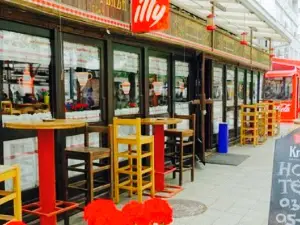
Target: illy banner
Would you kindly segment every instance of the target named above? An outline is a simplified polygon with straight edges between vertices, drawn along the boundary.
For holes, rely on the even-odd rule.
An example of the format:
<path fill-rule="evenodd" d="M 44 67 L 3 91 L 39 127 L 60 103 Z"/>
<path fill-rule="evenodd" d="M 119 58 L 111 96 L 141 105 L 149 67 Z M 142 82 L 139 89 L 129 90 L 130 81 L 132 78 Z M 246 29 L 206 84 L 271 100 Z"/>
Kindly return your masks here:
<path fill-rule="evenodd" d="M 170 4 L 169 0 L 132 0 L 131 7 L 131 31 L 135 33 L 144 33 L 152 31 L 163 30 L 168 29 L 169 25 L 169 4 Z"/>

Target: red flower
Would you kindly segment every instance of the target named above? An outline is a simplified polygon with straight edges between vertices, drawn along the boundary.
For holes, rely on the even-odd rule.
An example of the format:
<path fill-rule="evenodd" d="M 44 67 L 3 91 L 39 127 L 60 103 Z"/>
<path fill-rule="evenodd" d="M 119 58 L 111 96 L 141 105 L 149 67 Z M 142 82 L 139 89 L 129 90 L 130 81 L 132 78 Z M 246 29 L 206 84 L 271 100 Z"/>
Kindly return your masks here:
<path fill-rule="evenodd" d="M 131 102 L 130 104 L 129 102 L 129 107 L 133 108 L 137 106 L 137 104 L 133 102 Z"/>
<path fill-rule="evenodd" d="M 145 214 L 147 214 L 147 218 L 151 218 L 151 223 L 155 223 L 162 224 L 166 225 L 172 223 L 173 219 L 173 211 L 168 202 L 164 200 L 157 198 L 153 198 L 144 202 L 145 208 Z"/>
<path fill-rule="evenodd" d="M 140 203 L 136 201 L 131 201 L 125 205 L 122 210 L 122 211 L 124 214 L 129 220 L 131 225 L 136 225 L 134 224 L 143 225 L 149 225 L 151 220 L 147 216 L 145 213 L 145 209 L 144 204 Z"/>
<path fill-rule="evenodd" d="M 117 210 L 115 205 L 111 200 L 99 199 L 92 202 L 85 207 L 84 212 L 84 218 L 88 223 L 90 225 L 104 225 L 109 224 L 109 222 L 114 216 Z"/>
<path fill-rule="evenodd" d="M 20 221 L 12 221 L 10 222 L 9 222 L 5 225 L 26 225 L 26 224 Z"/>

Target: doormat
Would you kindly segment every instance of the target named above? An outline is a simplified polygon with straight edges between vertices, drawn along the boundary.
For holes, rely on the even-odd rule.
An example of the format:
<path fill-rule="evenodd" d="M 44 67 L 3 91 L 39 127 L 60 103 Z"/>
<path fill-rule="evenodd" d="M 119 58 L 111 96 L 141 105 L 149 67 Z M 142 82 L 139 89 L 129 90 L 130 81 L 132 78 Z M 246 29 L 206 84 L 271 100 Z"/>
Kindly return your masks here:
<path fill-rule="evenodd" d="M 223 154 L 215 153 L 217 154 L 210 155 L 210 156 L 206 158 L 206 163 L 213 164 L 226 165 L 237 166 L 239 165 L 248 158 L 251 156 L 247 155 L 234 154 L 226 153 L 228 154 Z"/>
<path fill-rule="evenodd" d="M 170 199 L 168 201 L 171 206 L 173 210 L 173 218 L 177 218 L 190 217 L 202 214 L 203 213 L 207 210 L 207 207 L 202 203 L 198 201 L 183 199 Z"/>

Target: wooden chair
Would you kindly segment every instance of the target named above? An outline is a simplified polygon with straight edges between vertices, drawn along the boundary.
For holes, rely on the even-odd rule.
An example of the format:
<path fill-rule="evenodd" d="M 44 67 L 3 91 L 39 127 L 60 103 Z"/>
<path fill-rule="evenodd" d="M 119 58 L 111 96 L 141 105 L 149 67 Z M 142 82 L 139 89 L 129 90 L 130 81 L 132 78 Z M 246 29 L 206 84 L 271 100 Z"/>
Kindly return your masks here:
<path fill-rule="evenodd" d="M 18 115 L 22 114 L 20 110 L 17 110 L 12 107 L 12 102 L 10 101 L 2 101 L 1 104 L 2 112 L 5 114 L 14 115 Z"/>
<path fill-rule="evenodd" d="M 189 125 L 190 125 L 189 129 L 177 129 L 176 126 L 173 128 L 165 130 L 165 137 L 169 137 L 166 143 L 168 150 L 166 154 L 166 158 L 170 158 L 172 162 L 176 169 L 173 173 L 173 178 L 176 178 L 176 173 L 179 173 L 179 185 L 181 186 L 183 182 L 183 172 L 187 171 L 191 171 L 191 180 L 193 183 L 194 179 L 195 157 L 195 128 L 196 118 L 195 113 L 191 115 L 175 115 L 174 118 L 179 118 L 185 120 L 189 120 Z"/>
<path fill-rule="evenodd" d="M 21 187 L 20 174 L 20 170 L 19 166 L 12 166 L 0 165 L 0 182 L 4 182 L 4 181 L 12 179 L 13 183 L 13 189 L 10 191 L 0 190 L 0 206 L 10 201 L 13 201 L 14 210 L 14 214 L 13 216 L 0 214 L 0 220 L 9 221 L 13 221 L 15 220 L 22 221 L 22 212 Z"/>
<path fill-rule="evenodd" d="M 85 176 L 78 176 L 77 180 L 73 182 L 68 182 L 66 189 L 67 193 L 66 194 L 68 197 L 68 191 L 74 190 L 85 195 L 85 203 L 87 204 L 93 200 L 97 193 L 102 192 L 101 194 L 108 193 L 111 198 L 113 198 L 113 192 L 112 177 L 113 173 L 112 168 L 113 157 L 113 153 L 111 143 L 112 127 L 110 124 L 108 127 L 100 126 L 91 126 L 87 125 L 85 133 L 85 142 L 84 147 L 69 147 L 65 149 L 66 161 L 67 161 L 66 170 L 66 180 L 71 181 L 68 175 L 68 171 L 78 172 Z M 89 133 L 99 133 L 99 147 L 89 147 Z M 68 160 L 75 160 L 84 161 L 72 165 L 68 165 Z M 106 147 L 103 147 L 106 140 Z M 82 200 L 78 202 L 82 204 Z M 105 140 L 105 136 L 108 138 Z"/>
<path fill-rule="evenodd" d="M 120 190 L 123 189 L 128 191 L 130 198 L 133 193 L 137 193 L 139 202 L 142 202 L 142 197 L 143 193 L 146 189 L 150 189 L 150 194 L 153 198 L 155 193 L 154 172 L 154 137 L 141 135 L 141 118 L 133 119 L 123 119 L 113 118 L 113 136 L 114 144 L 113 142 L 114 152 L 114 162 L 115 196 L 115 202 L 118 203 L 120 199 Z M 118 130 L 119 126 L 134 126 L 136 130 L 136 135 L 118 136 Z M 120 144 L 128 146 L 128 150 L 123 152 L 119 152 L 119 146 Z M 119 167 L 119 159 L 128 160 L 127 165 Z M 142 160 L 147 158 L 150 159 L 150 165 L 143 165 Z M 143 145 L 149 145 L 149 150 L 145 152 L 142 148 Z M 120 181 L 120 177 L 125 175 L 126 176 L 125 180 Z M 150 180 L 144 178 L 149 174 Z M 135 151 L 131 146 L 136 146 Z M 137 161 L 135 166 L 133 160 Z"/>

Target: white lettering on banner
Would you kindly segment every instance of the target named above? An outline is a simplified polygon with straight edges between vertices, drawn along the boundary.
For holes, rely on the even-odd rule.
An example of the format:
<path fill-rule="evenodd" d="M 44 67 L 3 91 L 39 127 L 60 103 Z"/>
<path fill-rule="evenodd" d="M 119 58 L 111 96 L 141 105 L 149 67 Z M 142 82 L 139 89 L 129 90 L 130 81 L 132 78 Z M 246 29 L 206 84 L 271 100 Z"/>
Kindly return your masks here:
<path fill-rule="evenodd" d="M 287 103 L 279 105 L 275 108 L 278 110 L 280 110 L 280 112 L 290 112 L 291 108 L 290 110 L 291 107 L 291 104 L 290 103 Z"/>
<path fill-rule="evenodd" d="M 163 17 L 166 11 L 166 6 L 157 4 L 156 0 L 139 0 L 139 5 L 136 9 L 136 11 L 134 15 L 134 22 L 136 23 L 139 21 L 138 20 L 143 23 L 146 18 L 146 20 L 148 23 L 151 17 L 154 21 L 150 26 L 151 27 L 152 27 L 158 23 Z M 145 15 L 146 13 L 146 17 L 145 19 Z"/>

